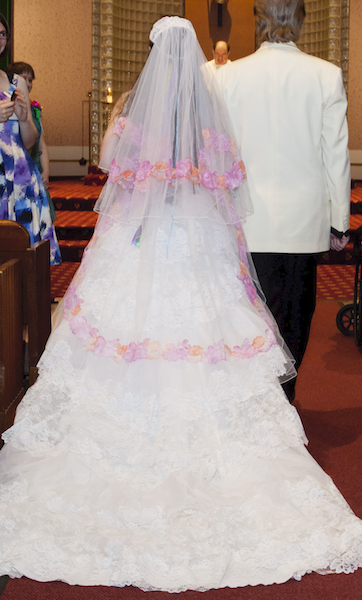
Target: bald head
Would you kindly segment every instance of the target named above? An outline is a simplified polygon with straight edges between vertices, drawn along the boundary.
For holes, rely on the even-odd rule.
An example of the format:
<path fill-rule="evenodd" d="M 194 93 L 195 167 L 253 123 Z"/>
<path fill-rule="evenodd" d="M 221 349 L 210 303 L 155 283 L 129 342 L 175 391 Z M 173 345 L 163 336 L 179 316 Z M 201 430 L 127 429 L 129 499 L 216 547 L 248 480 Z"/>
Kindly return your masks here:
<path fill-rule="evenodd" d="M 230 51 L 230 47 L 228 43 L 224 41 L 217 41 L 214 45 L 213 53 L 213 57 L 215 61 L 216 65 L 221 66 L 227 63 L 229 56 Z"/>

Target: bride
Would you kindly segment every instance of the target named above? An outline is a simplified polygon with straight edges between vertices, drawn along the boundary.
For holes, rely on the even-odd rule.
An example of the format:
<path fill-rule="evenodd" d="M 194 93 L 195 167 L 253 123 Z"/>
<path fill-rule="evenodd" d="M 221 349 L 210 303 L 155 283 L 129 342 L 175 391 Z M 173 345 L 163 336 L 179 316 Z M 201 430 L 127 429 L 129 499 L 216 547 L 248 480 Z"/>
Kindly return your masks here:
<path fill-rule="evenodd" d="M 295 375 L 292 360 L 262 299 L 245 244 L 241 221 L 250 212 L 245 171 L 225 111 L 204 66 L 205 60 L 190 21 L 167 16 L 154 25 L 150 38 L 155 45 L 122 114 L 113 120 L 104 140 L 100 166 L 109 171 L 109 180 L 95 208 L 100 214 L 95 232 L 59 312 L 58 321 L 40 362 L 40 375 L 19 406 L 14 426 L 2 435 L 6 443 L 0 455 L 0 574 L 29 577 L 39 581 L 62 580 L 71 584 L 117 586 L 133 585 L 146 590 L 178 591 L 279 583 L 313 570 L 321 573 L 353 571 L 362 565 L 362 526 L 330 479 L 307 452 L 305 435 L 296 410 L 289 404 L 279 383 Z"/>

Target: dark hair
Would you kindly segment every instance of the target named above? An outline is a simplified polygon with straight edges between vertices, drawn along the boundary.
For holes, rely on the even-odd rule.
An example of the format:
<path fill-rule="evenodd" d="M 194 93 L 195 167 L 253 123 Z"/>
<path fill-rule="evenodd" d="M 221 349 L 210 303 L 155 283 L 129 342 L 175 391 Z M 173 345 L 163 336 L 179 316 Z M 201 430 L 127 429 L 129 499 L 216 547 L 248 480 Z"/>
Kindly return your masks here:
<path fill-rule="evenodd" d="M 230 52 L 230 44 L 224 40 L 217 40 L 217 41 L 213 43 L 213 49 L 215 52 L 216 46 L 219 42 L 224 42 L 226 43 L 228 52 Z"/>
<path fill-rule="evenodd" d="M 4 50 L 0 55 L 1 56 L 3 57 L 7 55 L 9 50 L 10 44 L 9 42 L 10 38 L 10 29 L 8 24 L 5 18 L 1 12 L 0 14 L 0 21 L 1 23 L 4 27 L 6 31 L 7 35 L 7 42 Z"/>
<path fill-rule="evenodd" d="M 259 44 L 265 41 L 272 42 L 295 42 L 299 39 L 304 19 L 306 14 L 304 0 L 254 0 L 254 9 L 256 33 L 257 39 Z"/>
<path fill-rule="evenodd" d="M 35 76 L 33 68 L 28 63 L 22 62 L 15 62 L 8 64 L 4 71 L 7 73 L 10 82 L 13 78 L 15 74 L 21 75 L 24 73 L 30 74 L 33 79 L 35 79 Z"/>

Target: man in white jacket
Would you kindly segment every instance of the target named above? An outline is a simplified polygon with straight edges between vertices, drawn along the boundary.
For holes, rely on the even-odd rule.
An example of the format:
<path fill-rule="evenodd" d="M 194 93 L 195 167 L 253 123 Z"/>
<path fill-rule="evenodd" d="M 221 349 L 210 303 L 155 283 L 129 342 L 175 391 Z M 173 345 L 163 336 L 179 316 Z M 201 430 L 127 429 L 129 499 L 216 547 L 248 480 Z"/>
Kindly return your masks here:
<path fill-rule="evenodd" d="M 245 225 L 245 234 L 267 302 L 294 357 L 298 369 L 305 351 L 316 300 L 316 254 L 332 248 L 342 250 L 348 242 L 350 195 L 350 171 L 346 114 L 347 103 L 344 90 L 341 70 L 331 63 L 301 52 L 295 44 L 299 38 L 305 14 L 304 0 L 254 0 L 254 10 L 257 36 L 261 45 L 254 54 L 227 65 L 215 74 L 223 92 L 246 168 L 254 211 Z M 285 390 L 291 402 L 294 398 L 295 380 L 286 384 Z"/>

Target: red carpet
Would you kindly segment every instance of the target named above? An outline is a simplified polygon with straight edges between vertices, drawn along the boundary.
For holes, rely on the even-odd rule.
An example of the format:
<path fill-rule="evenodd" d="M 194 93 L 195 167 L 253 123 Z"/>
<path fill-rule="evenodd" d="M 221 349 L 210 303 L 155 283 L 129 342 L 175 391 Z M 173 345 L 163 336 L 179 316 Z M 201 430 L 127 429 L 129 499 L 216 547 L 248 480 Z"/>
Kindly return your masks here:
<path fill-rule="evenodd" d="M 310 452 L 331 476 L 356 513 L 362 518 L 362 497 L 361 474 L 362 448 L 362 355 L 351 338 L 344 337 L 336 328 L 335 318 L 340 306 L 336 301 L 317 302 L 316 313 L 313 322 L 309 346 L 298 378 L 296 406 L 304 424 L 310 442 L 309 447 Z M 202 598 L 206 600 L 362 600 L 362 569 L 353 574 L 321 576 L 313 573 L 304 577 L 301 582 L 291 581 L 284 584 L 264 587 L 213 590 L 204 593 L 188 592 L 177 595 L 178 600 L 194 600 Z M 23 579 L 9 581 L 1 600 L 170 600 L 170 594 L 157 592 L 146 593 L 134 588 L 110 588 L 69 586 L 61 582 L 39 583 Z"/>

